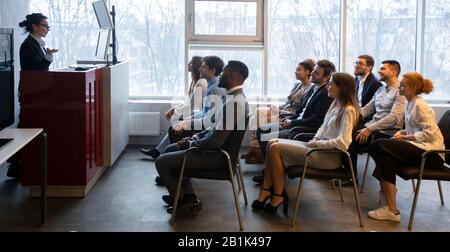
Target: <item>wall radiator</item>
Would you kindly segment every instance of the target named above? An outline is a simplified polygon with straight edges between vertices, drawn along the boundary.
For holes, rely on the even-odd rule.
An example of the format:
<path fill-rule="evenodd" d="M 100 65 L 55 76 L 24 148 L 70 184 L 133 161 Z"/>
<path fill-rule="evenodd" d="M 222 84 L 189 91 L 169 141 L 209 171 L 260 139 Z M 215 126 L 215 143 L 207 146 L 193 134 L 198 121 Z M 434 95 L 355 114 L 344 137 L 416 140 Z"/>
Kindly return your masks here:
<path fill-rule="evenodd" d="M 160 136 L 160 112 L 129 112 L 129 132 L 130 136 Z"/>

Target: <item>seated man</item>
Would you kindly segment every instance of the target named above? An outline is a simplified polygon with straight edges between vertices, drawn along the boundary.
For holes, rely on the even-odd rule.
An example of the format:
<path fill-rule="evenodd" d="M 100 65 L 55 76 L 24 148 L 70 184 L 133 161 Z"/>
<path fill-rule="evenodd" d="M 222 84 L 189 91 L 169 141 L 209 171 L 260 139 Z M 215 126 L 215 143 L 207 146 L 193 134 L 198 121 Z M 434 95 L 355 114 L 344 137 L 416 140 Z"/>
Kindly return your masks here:
<path fill-rule="evenodd" d="M 280 120 L 278 119 L 290 118 L 296 115 L 297 111 L 301 110 L 308 99 L 310 94 L 310 90 L 312 89 L 311 74 L 314 69 L 315 61 L 311 59 L 306 59 L 298 64 L 295 73 L 296 80 L 298 80 L 287 99 L 286 103 L 280 106 L 263 107 L 257 108 L 255 115 L 256 125 L 258 127 L 262 124 L 271 123 Z M 246 159 L 246 163 L 251 164 L 263 163 L 264 161 L 256 135 L 257 134 L 252 135 L 250 149 L 248 153 L 241 157 Z"/>
<path fill-rule="evenodd" d="M 356 97 L 360 107 L 365 107 L 372 99 L 376 92 L 382 85 L 382 84 L 376 77 L 372 72 L 375 62 L 373 58 L 369 55 L 361 55 L 354 63 L 354 72 L 356 83 Z"/>
<path fill-rule="evenodd" d="M 402 95 L 400 95 L 400 82 L 398 79 L 401 69 L 399 62 L 392 60 L 383 61 L 378 73 L 380 76 L 380 81 L 386 82 L 386 86 L 383 86 L 378 89 L 373 98 L 361 111 L 363 119 L 369 118 L 373 119 L 358 128 L 360 129 L 355 141 L 350 145 L 349 152 L 351 156 L 353 168 L 356 176 L 357 174 L 357 154 L 360 148 L 367 147 L 370 143 L 370 138 L 372 134 L 375 134 L 373 139 L 388 138 L 393 137 L 387 134 L 383 134 L 383 130 L 393 128 L 402 128 L 404 123 L 404 115 L 406 103 L 406 98 Z M 343 185 L 348 185 L 350 181 L 346 181 Z"/>
<path fill-rule="evenodd" d="M 263 156 L 265 156 L 268 141 L 278 138 L 285 139 L 290 139 L 301 133 L 315 133 L 322 124 L 325 116 L 333 100 L 328 95 L 327 85 L 332 75 L 336 70 L 335 65 L 331 62 L 327 60 L 321 60 L 317 62 L 311 75 L 311 80 L 314 84 L 311 90 L 306 102 L 296 120 L 286 119 L 281 121 L 279 125 L 269 125 L 258 128 L 257 133 L 257 137 L 260 144 Z M 260 175 L 253 178 L 254 181 L 258 183 L 262 183 L 264 176 Z M 298 130 L 291 131 L 295 126 Z M 275 129 L 274 133 L 271 129 Z"/>
<path fill-rule="evenodd" d="M 167 136 L 160 142 L 156 148 L 150 150 L 144 149 L 140 149 L 143 153 L 150 156 L 156 160 L 170 143 L 175 143 L 185 137 L 191 136 L 195 133 L 204 130 L 204 122 L 209 120 L 214 113 L 215 100 L 222 98 L 226 93 L 224 89 L 218 87 L 218 76 L 222 73 L 224 62 L 218 56 L 208 56 L 203 58 L 203 62 L 200 68 L 200 78 L 203 78 L 207 80 L 207 88 L 204 99 L 203 108 L 200 112 L 189 117 L 184 118 L 182 122 L 177 122 L 173 127 L 169 128 Z"/>
<path fill-rule="evenodd" d="M 249 107 L 241 86 L 247 78 L 249 73 L 247 66 L 243 63 L 238 61 L 230 61 L 225 68 L 219 82 L 220 87 L 226 88 L 228 94 L 224 98 L 224 104 L 220 113 L 216 114 L 216 124 L 212 127 L 191 137 L 183 139 L 176 144 L 172 144 L 166 149 L 166 153 L 160 156 L 156 161 L 156 167 L 162 182 L 168 189 L 169 195 L 163 196 L 163 201 L 170 206 L 173 206 L 178 179 L 178 175 L 181 168 L 185 152 L 189 147 L 196 147 L 206 150 L 226 150 L 230 152 L 230 156 L 232 164 L 236 164 L 238 156 L 229 151 L 232 148 L 239 148 L 241 143 L 236 143 L 235 135 L 245 133 L 248 122 Z M 219 159 L 224 159 L 219 153 L 210 154 L 194 153 L 190 154 L 189 162 L 186 165 L 186 170 L 205 169 L 217 169 L 224 168 L 217 165 Z M 199 204 L 189 179 L 184 179 L 180 195 L 180 205 L 193 204 Z M 169 208 L 168 210 L 169 214 L 173 210 Z"/>

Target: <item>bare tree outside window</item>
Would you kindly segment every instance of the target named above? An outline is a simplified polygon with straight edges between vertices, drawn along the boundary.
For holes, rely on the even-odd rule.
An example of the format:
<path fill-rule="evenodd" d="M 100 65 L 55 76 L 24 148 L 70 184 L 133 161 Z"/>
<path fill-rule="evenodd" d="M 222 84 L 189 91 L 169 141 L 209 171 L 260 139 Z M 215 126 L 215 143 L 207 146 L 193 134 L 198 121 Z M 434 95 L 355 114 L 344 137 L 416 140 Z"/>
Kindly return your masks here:
<path fill-rule="evenodd" d="M 267 88 L 269 97 L 287 97 L 295 82 L 295 70 L 299 63 L 308 57 L 316 60 L 323 59 L 328 59 L 334 62 L 338 67 L 339 61 L 339 33 L 340 11 L 340 0 L 270 0 L 268 9 L 269 17 L 268 52 L 268 65 L 269 71 Z"/>
<path fill-rule="evenodd" d="M 364 54 L 368 54 L 373 56 L 376 62 L 374 69 L 375 74 L 382 60 L 397 59 L 402 65 L 403 72 L 415 70 L 415 45 L 416 41 L 415 37 L 416 31 L 416 1 L 404 0 L 348 0 L 348 25 L 347 48 L 346 68 L 348 72 L 353 72 L 353 63 L 358 56 Z"/>
<path fill-rule="evenodd" d="M 432 100 L 448 101 L 450 94 L 450 0 L 427 0 L 425 26 L 425 34 L 423 70 L 426 77 L 433 80 L 435 88 L 434 92 L 425 98 Z"/>
<path fill-rule="evenodd" d="M 306 58 L 319 59 L 328 59 L 339 65 L 339 41 L 342 35 L 340 29 L 341 0 L 268 0 L 268 33 L 262 38 L 268 41 L 267 69 L 264 68 L 264 50 L 261 39 L 257 36 L 259 45 L 246 48 L 245 43 L 231 43 L 231 47 L 237 45 L 236 50 L 221 47 L 226 41 L 216 47 L 210 44 L 203 48 L 196 43 L 193 48 L 190 41 L 185 41 L 185 0 L 109 0 L 110 4 L 116 5 L 117 13 L 118 59 L 130 62 L 130 97 L 172 96 L 184 96 L 186 91 L 185 43 L 189 46 L 189 56 L 215 54 L 227 60 L 235 59 L 244 61 L 249 66 L 251 74 L 246 84 L 246 93 L 252 97 L 262 96 L 265 89 L 269 97 L 274 98 L 286 97 L 296 80 L 294 73 L 297 64 Z M 387 59 L 397 59 L 402 65 L 403 71 L 414 71 L 416 66 L 416 29 L 417 1 L 405 0 L 348 0 L 347 54 L 345 56 L 346 70 L 351 73 L 353 69 L 352 63 L 359 54 L 372 54 L 377 62 L 376 69 L 381 61 Z M 60 49 L 51 67 L 55 68 L 64 67 L 81 59 L 91 59 L 95 54 L 97 36 L 99 29 L 91 4 L 93 0 L 29 0 L 29 12 L 42 12 L 49 17 L 51 31 L 46 39 L 48 46 Z M 425 75 L 435 82 L 435 91 L 426 99 L 447 101 L 450 90 L 450 44 L 448 39 L 450 32 L 450 0 L 426 0 L 424 49 L 422 70 Z M 257 34 L 259 1 L 209 1 L 194 1 L 197 8 L 195 30 L 202 35 L 209 35 L 230 40 L 234 36 L 253 36 Z M 264 83 L 265 70 L 268 74 L 268 82 Z"/>

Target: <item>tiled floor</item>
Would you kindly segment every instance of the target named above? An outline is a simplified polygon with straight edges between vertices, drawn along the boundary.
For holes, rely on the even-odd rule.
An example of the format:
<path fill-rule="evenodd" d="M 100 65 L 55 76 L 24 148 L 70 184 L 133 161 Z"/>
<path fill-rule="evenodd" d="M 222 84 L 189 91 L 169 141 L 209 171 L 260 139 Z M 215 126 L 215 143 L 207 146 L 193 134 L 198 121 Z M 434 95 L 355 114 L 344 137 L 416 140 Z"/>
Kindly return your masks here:
<path fill-rule="evenodd" d="M 60 231 L 64 232 L 75 231 L 134 231 L 157 232 L 188 231 L 198 232 L 221 231 L 233 232 L 239 231 L 230 183 L 225 182 L 194 180 L 194 185 L 203 204 L 203 210 L 195 214 L 183 213 L 178 216 L 174 227 L 169 224 L 170 215 L 166 213 L 166 208 L 161 200 L 161 196 L 166 193 L 165 188 L 156 186 L 154 180 L 156 173 L 154 162 L 145 159 L 136 147 L 131 146 L 121 157 L 117 164 L 106 171 L 87 197 L 78 199 L 49 198 L 48 224 L 44 227 L 38 226 L 40 205 L 39 198 L 29 198 L 27 189 L 5 176 L 6 171 L 4 164 L 0 170 L 0 231 Z M 411 183 L 399 179 L 399 189 L 398 204 L 402 214 L 402 222 L 398 224 L 370 220 L 367 216 L 368 211 L 378 207 L 378 186 L 376 180 L 369 176 L 365 192 L 360 194 L 365 228 L 359 227 L 353 193 L 350 187 L 343 188 L 345 203 L 340 203 L 338 191 L 333 189 L 331 182 L 307 180 L 296 227 L 291 229 L 290 218 L 293 213 L 293 205 L 290 203 L 289 219 L 282 215 L 281 211 L 275 216 L 254 212 L 250 206 L 244 206 L 241 196 L 241 211 L 246 231 L 255 232 L 306 232 L 317 231 L 362 232 L 382 231 L 386 232 L 406 232 L 413 198 Z M 421 192 L 415 218 L 414 231 L 450 231 L 450 210 L 448 206 L 441 206 L 436 182 L 425 182 Z M 256 199 L 259 189 L 250 179 L 259 173 L 262 165 L 242 165 L 250 203 Z M 296 194 L 298 180 L 289 180 L 287 188 L 292 203 Z M 446 198 L 450 205 L 450 184 L 444 182 L 443 187 Z"/>

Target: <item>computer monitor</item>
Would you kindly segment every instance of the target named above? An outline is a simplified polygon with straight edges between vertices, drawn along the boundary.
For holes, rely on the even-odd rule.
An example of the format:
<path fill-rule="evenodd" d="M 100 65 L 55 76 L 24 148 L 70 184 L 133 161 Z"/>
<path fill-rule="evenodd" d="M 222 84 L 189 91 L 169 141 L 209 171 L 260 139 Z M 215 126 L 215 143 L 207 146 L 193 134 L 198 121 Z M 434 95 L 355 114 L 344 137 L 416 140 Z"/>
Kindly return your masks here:
<path fill-rule="evenodd" d="M 98 22 L 101 29 L 113 29 L 113 25 L 110 14 L 108 10 L 107 6 L 104 0 L 100 0 L 92 3 L 97 19 Z"/>
<path fill-rule="evenodd" d="M 96 59 L 101 59 L 106 60 L 107 58 L 108 50 L 110 42 L 110 30 L 101 30 L 103 31 L 99 31 L 95 56 Z"/>
<path fill-rule="evenodd" d="M 13 30 L 11 29 L 0 28 L 0 130 L 1 130 L 13 124 L 15 115 L 14 104 L 15 100 L 14 89 L 14 84 L 13 43 Z"/>

